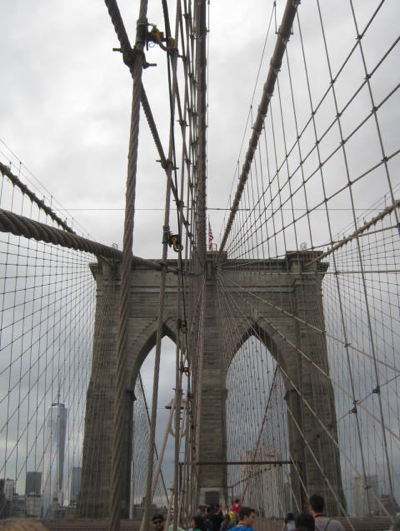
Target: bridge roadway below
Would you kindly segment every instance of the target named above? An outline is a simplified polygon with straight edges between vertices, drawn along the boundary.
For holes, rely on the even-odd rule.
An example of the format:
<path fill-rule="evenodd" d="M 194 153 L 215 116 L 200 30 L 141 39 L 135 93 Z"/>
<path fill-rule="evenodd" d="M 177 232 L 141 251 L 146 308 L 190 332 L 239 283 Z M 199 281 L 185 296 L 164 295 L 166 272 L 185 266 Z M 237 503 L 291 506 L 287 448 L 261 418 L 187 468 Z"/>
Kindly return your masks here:
<path fill-rule="evenodd" d="M 42 523 L 51 531 L 109 531 L 109 520 L 100 520 L 80 519 L 78 520 L 47 521 Z M 283 520 L 271 520 L 264 518 L 256 518 L 255 531 L 282 531 L 283 524 Z M 350 520 L 355 531 L 371 531 L 370 520 L 368 517 L 361 518 L 357 517 L 351 517 Z M 373 531 L 386 531 L 389 529 L 391 522 L 389 518 L 377 516 L 373 518 Z M 141 520 L 121 520 L 121 531 L 139 531 Z M 350 531 L 352 529 L 346 518 L 337 518 L 343 525 L 346 531 Z M 149 531 L 152 531 L 152 526 L 150 526 Z"/>

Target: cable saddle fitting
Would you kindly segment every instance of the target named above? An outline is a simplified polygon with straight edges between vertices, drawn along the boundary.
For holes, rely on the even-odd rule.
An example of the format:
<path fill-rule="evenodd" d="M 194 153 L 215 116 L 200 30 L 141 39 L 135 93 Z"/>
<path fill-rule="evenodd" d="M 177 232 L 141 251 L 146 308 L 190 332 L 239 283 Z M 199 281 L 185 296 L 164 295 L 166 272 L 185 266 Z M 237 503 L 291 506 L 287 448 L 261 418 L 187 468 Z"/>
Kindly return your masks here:
<path fill-rule="evenodd" d="M 187 321 L 183 319 L 179 319 L 177 320 L 178 330 L 179 330 L 183 333 L 187 333 Z"/>
<path fill-rule="evenodd" d="M 181 363 L 180 368 L 181 369 L 179 369 L 181 373 L 188 375 L 189 373 L 189 367 L 184 365 L 185 364 Z"/>
<path fill-rule="evenodd" d="M 112 50 L 115 52 L 119 52 L 122 53 L 123 59 L 124 64 L 132 69 L 139 54 L 143 57 L 143 69 L 154 66 L 158 66 L 154 63 L 148 63 L 145 58 L 145 54 L 141 51 L 135 48 L 129 49 L 128 51 L 124 51 L 122 48 L 117 48 L 115 46 Z"/>
<path fill-rule="evenodd" d="M 182 251 L 183 250 L 183 246 L 181 243 L 179 234 L 172 234 L 169 230 L 168 233 L 168 238 L 167 242 L 169 246 L 169 247 L 173 247 L 173 250 L 178 253 Z"/>
<path fill-rule="evenodd" d="M 156 25 L 151 24 L 151 30 L 147 32 L 146 39 L 146 46 L 148 51 L 149 43 L 159 44 L 160 48 L 167 52 L 172 52 L 175 48 L 175 39 L 171 37 L 165 38 L 163 32 L 160 32 Z M 163 44 L 165 41 L 166 45 Z"/>

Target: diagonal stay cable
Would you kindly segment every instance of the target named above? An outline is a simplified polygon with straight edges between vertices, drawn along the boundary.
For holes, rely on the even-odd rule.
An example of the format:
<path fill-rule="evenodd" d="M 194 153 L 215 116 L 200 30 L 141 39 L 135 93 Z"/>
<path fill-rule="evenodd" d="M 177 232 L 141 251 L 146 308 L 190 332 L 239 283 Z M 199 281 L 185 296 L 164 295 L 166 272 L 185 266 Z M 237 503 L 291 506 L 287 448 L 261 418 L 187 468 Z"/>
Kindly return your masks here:
<path fill-rule="evenodd" d="M 123 469 L 124 429 L 125 411 L 127 341 L 128 335 L 131 284 L 133 234 L 135 207 L 139 130 L 140 106 L 142 79 L 142 72 L 144 64 L 144 56 L 143 52 L 147 22 L 147 0 L 141 0 L 137 28 L 134 58 L 118 7 L 116 0 L 104 0 L 107 6 L 124 54 L 124 61 L 129 61 L 133 82 L 133 88 L 130 136 L 128 154 L 128 170 L 126 190 L 126 203 L 121 271 L 121 290 L 115 382 L 114 421 L 112 447 L 111 484 L 110 501 L 110 531 L 119 531 L 121 514 L 121 480 Z M 126 52 L 130 53 L 128 58 Z"/>
<path fill-rule="evenodd" d="M 254 156 L 262 130 L 265 119 L 273 93 L 278 74 L 290 35 L 292 26 L 297 10 L 299 4 L 299 0 L 288 0 L 286 6 L 279 31 L 266 82 L 263 89 L 263 94 L 261 102 L 258 108 L 257 115 L 253 128 L 253 133 L 251 137 L 242 170 L 230 215 L 226 226 L 225 231 L 217 258 L 218 263 L 227 241 L 243 192 L 250 170 Z"/>
<path fill-rule="evenodd" d="M 121 46 L 121 51 L 123 55 L 124 62 L 129 66 L 133 76 L 133 68 L 134 56 L 133 58 L 134 51 L 131 46 L 123 21 L 121 15 L 118 5 L 116 0 L 105 0 L 105 3 L 115 30 L 119 41 Z"/>
<path fill-rule="evenodd" d="M 278 362 L 279 369 L 293 388 L 298 394 L 304 404 L 317 421 L 323 431 L 336 447 L 355 473 L 359 473 L 353 461 L 339 446 L 338 442 L 327 428 L 322 422 L 314 409 L 308 400 L 303 394 L 296 384 L 282 365 Z M 256 329 L 253 322 L 244 314 L 240 305 L 234 299 L 231 294 L 232 305 L 233 303 L 245 322 L 248 322 L 250 327 L 253 331 L 254 334 L 262 343 L 263 341 Z M 317 458 L 308 443 L 304 434 L 301 429 L 295 421 L 298 429 L 302 436 L 314 459 L 330 489 L 336 498 L 336 495 Z M 262 317 L 282 338 L 287 339 L 273 323 L 266 317 Z M 229 293 L 224 286 L 224 282 L 221 276 L 219 276 L 219 282 L 223 293 Z M 381 507 L 380 499 L 376 497 L 377 502 Z M 288 407 L 288 410 L 293 420 L 295 420 L 292 414 Z M 297 348 L 289 341 L 288 341 L 291 346 Z M 385 427 L 388 431 L 392 433 L 386 426 Z M 368 412 L 367 408 L 363 408 L 364 410 Z M 354 529 L 350 522 L 349 522 L 353 530 Z M 374 419 L 379 422 L 378 418 Z M 359 405 L 358 400 L 356 405 Z"/>
<path fill-rule="evenodd" d="M 146 91 L 142 85 L 141 99 L 141 103 L 145 115 L 159 155 L 162 168 L 165 170 L 167 177 L 171 179 L 171 188 L 174 198 L 179 210 L 179 214 L 188 232 L 188 236 L 195 249 L 196 249 L 195 243 L 193 239 L 193 235 L 189 230 L 189 223 L 184 214 L 183 209 L 183 201 L 180 200 L 177 188 L 173 180 L 172 175 L 168 171 L 168 161 L 164 151 L 158 131 L 147 96 Z"/>
<path fill-rule="evenodd" d="M 226 322 L 229 323 L 235 320 L 233 308 L 234 307 L 243 320 L 253 332 L 254 336 L 263 344 L 263 340 L 260 335 L 259 330 L 255 327 L 255 323 L 243 312 L 243 308 L 241 306 L 224 286 L 222 278 L 218 277 L 218 282 L 225 301 L 225 306 L 226 312 L 230 315 L 226 318 Z M 323 429 L 338 448 L 338 443 L 332 438 L 332 434 L 328 431 L 307 399 L 303 395 L 297 385 L 286 371 L 278 360 L 276 360 L 278 369 L 292 386 L 294 390 L 298 393 L 301 399 Z M 304 476 L 296 464 L 296 460 L 289 452 L 292 462 L 292 466 L 294 466 L 298 479 L 307 495 L 307 487 L 304 482 Z M 233 334 L 232 330 L 228 333 L 228 337 L 232 338 L 234 334 Z M 235 350 L 235 345 L 231 345 L 231 349 Z M 236 325 L 235 333 L 239 332 Z M 228 302 L 228 295 L 230 300 Z"/>
<path fill-rule="evenodd" d="M 143 396 L 145 408 L 146 416 L 149 426 L 151 421 L 149 412 L 149 408 L 147 402 L 145 391 L 141 374 L 139 371 L 139 383 Z M 160 467 L 159 475 L 161 476 L 161 480 L 164 492 L 167 500 L 168 500 L 168 494 L 167 489 L 165 484 L 164 475 Z M 159 455 L 159 454 L 156 443 L 155 442 L 154 448 L 154 452 L 157 459 L 158 459 Z M 158 478 L 158 475 L 154 478 L 157 482 Z M 155 490 L 155 485 L 154 487 L 154 492 Z"/>
<path fill-rule="evenodd" d="M 313 361 L 307 353 L 306 353 L 282 333 L 280 329 L 267 317 L 260 314 L 261 319 L 265 321 L 285 342 L 297 352 L 319 372 L 323 376 L 329 381 L 330 381 L 345 395 L 351 399 L 353 399 L 352 395 L 338 381 L 333 378 L 321 367 Z M 353 405 L 356 407 L 360 407 L 370 417 L 380 425 L 382 425 L 381 420 L 365 406 L 358 401 Z M 395 439 L 400 442 L 400 436 L 397 434 L 386 425 L 385 428 L 390 435 Z M 242 298 L 247 305 L 252 309 L 255 309 L 243 295 Z"/>
<path fill-rule="evenodd" d="M 276 311 L 281 313 L 307 327 L 339 343 L 344 346 L 346 346 L 345 341 L 323 330 L 301 318 L 263 298 L 250 290 L 230 279 L 231 285 L 235 285 L 235 292 L 238 293 L 242 292 L 251 296 L 272 308 Z M 357 353 L 362 355 L 372 360 L 374 357 L 363 350 L 358 348 L 353 345 L 348 345 L 348 347 Z M 378 360 L 378 362 L 387 368 L 397 373 L 400 373 L 400 368 L 391 365 L 382 360 Z M 240 288 L 240 291 L 237 289 Z"/>
<path fill-rule="evenodd" d="M 121 50 L 123 57 L 124 63 L 128 66 L 133 78 L 134 66 L 138 56 L 138 51 L 136 47 L 132 49 L 116 0 L 105 0 L 110 16 L 121 46 Z M 142 106 L 160 158 L 161 165 L 166 172 L 168 178 L 168 162 L 164 152 L 160 138 L 146 93 L 142 84 L 140 97 Z M 173 194 L 178 206 L 183 204 L 179 201 L 178 192 L 175 185 L 172 180 L 171 185 Z M 183 209 L 180 207 L 180 214 L 183 219 L 183 223 L 188 231 L 189 225 L 183 213 Z M 147 26 L 147 21 L 142 21 L 140 31 L 145 31 L 143 26 Z M 189 236 L 193 245 L 195 244 L 192 240 L 193 236 L 189 232 Z M 169 177 L 172 179 L 172 175 Z"/>

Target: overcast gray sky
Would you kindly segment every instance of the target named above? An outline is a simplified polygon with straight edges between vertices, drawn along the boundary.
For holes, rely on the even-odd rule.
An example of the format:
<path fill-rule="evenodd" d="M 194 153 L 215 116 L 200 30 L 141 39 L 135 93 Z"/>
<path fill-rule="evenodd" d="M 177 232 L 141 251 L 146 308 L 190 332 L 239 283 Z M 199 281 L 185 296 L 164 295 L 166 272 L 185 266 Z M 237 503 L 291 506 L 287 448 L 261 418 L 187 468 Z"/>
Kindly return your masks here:
<path fill-rule="evenodd" d="M 124 199 L 131 98 L 131 82 L 130 75 L 119 54 L 111 51 L 118 43 L 106 8 L 102 1 L 55 0 L 50 3 L 45 1 L 18 0 L 1 4 L 0 39 L 3 78 L 0 102 L 0 137 L 65 208 L 87 229 L 94 239 L 109 244 L 122 241 Z M 220 0 L 210 2 L 208 155 L 209 161 L 208 206 L 225 208 L 227 203 L 272 10 L 273 1 L 250 0 L 244 4 L 232 5 Z M 138 210 L 163 207 L 165 181 L 147 125 L 142 117 L 140 143 L 134 249 L 135 254 L 157 258 L 161 253 L 162 212 Z M 167 92 L 164 52 L 154 47 L 147 53 L 147 60 L 159 66 L 144 70 L 143 79 L 165 149 L 168 141 Z M 348 42 L 354 42 L 354 28 L 349 17 L 349 1 L 329 1 L 322 2 L 324 16 L 329 16 L 328 44 L 338 52 L 332 58 L 334 71 L 348 51 Z M 308 18 L 308 13 L 316 13 L 315 2 L 305 3 L 299 9 L 310 56 L 309 67 L 313 76 L 314 97 L 318 99 L 318 79 L 321 75 L 321 90 L 326 88 L 320 49 L 313 49 L 313 35 L 318 33 L 314 18 Z M 121 0 L 119 4 L 131 42 L 133 42 L 139 1 Z M 257 108 L 275 40 L 275 24 L 274 20 L 263 61 L 253 107 Z M 354 4 L 362 27 L 377 5 L 376 0 L 356 0 Z M 386 0 L 394 17 L 378 19 L 377 25 L 389 33 L 396 33 L 394 21 L 400 9 L 396 0 Z M 149 2 L 149 20 L 164 29 L 158 2 Z M 219 233 L 222 221 L 221 212 L 209 211 L 214 237 Z M 383 52 L 377 39 L 376 50 L 367 50 L 369 65 Z M 285 2 L 277 1 L 277 22 L 279 26 Z M 241 160 L 247 147 L 248 129 Z M 7 160 L 7 150 L 0 146 Z M 392 81 L 386 71 L 388 84 Z"/>
<path fill-rule="evenodd" d="M 130 75 L 119 54 L 112 51 L 118 44 L 106 7 L 102 1 L 54 0 L 15 0 L 11 2 L 0 2 L 0 48 L 2 71 L 0 106 L 0 138 L 50 192 L 88 232 L 92 238 L 105 244 L 118 243 L 121 249 L 132 85 Z M 226 208 L 233 178 L 236 189 L 235 170 L 273 4 L 272 0 L 249 0 L 242 2 L 210 1 L 208 154 L 209 160 L 208 207 Z M 155 258 L 161 257 L 162 211 L 165 195 L 165 175 L 156 160 L 158 156 L 142 116 L 140 142 L 134 244 L 134 254 Z M 154 47 L 147 53 L 147 61 L 159 65 L 144 71 L 143 80 L 166 150 L 168 143 L 168 97 L 164 52 Z M 328 38 L 337 47 L 334 66 L 339 64 L 348 48 L 345 37 L 354 42 L 354 31 L 341 15 L 348 12 L 349 0 L 325 0 L 321 2 L 331 23 Z M 120 0 L 119 4 L 130 39 L 133 44 L 139 1 Z M 275 25 L 273 21 L 254 102 L 257 109 L 275 39 Z M 397 34 L 400 15 L 400 3 L 396 0 L 387 0 L 392 16 L 379 22 L 388 35 Z M 366 21 L 378 3 L 373 0 L 356 0 L 354 4 L 362 22 Z M 389 148 L 398 143 L 398 121 L 392 114 L 387 122 Z M 365 208 L 380 194 L 379 185 L 372 183 L 370 188 L 359 194 Z M 317 94 L 321 52 L 315 49 L 311 54 L 310 68 L 314 69 L 314 84 Z M 158 2 L 150 2 L 148 20 L 164 29 Z M 209 214 L 216 242 L 224 214 L 210 210 Z M 313 45 L 314 21 L 304 16 L 304 27 L 311 51 Z M 393 87 L 393 69 L 382 77 L 382 91 L 376 86 L 377 93 L 384 95 L 386 86 Z M 380 40 L 376 40 L 376 49 L 367 50 L 371 64 L 381 55 Z M 8 149 L 0 142 L 0 160 L 5 163 L 11 158 Z M 172 380 L 162 392 L 163 400 L 168 401 L 173 384 Z M 279 26 L 285 1 L 279 0 L 277 4 L 277 18 Z M 303 2 L 298 9 L 305 14 L 311 3 L 315 12 L 315 2 Z M 349 77 L 348 93 L 355 89 Z M 343 226 L 348 219 L 344 217 L 337 222 Z M 172 357 L 174 349 L 171 344 L 168 349 Z M 366 158 L 368 148 L 360 156 Z M 245 140 L 242 157 L 248 144 Z M 320 86 L 327 88 L 324 79 Z"/>
<path fill-rule="evenodd" d="M 1 126 L 0 137 L 63 206 L 69 209 L 84 209 L 72 213 L 96 240 L 106 243 L 118 242 L 121 246 L 123 211 L 94 211 L 90 209 L 123 209 L 125 200 L 126 163 L 131 101 L 131 78 L 119 54 L 111 51 L 118 43 L 104 2 L 85 2 L 58 0 L 54 2 L 19 0 L 13 3 L 2 2 L 0 39 L 3 75 L 0 105 Z M 225 10 L 226 4 L 221 1 L 212 1 L 211 10 L 209 102 L 210 176 L 208 185 L 210 206 L 224 207 L 232 179 L 252 91 L 273 2 L 251 0 L 242 8 Z M 138 178 L 137 208 L 163 208 L 164 175 L 156 161 L 158 156 L 149 137 L 147 125 L 142 118 Z M 157 62 L 159 66 L 145 70 L 143 78 L 166 151 L 167 147 L 167 89 L 164 52 L 154 47 L 147 55 L 148 62 Z M 157 258 L 161 251 L 160 240 L 162 217 L 160 212 L 138 211 L 136 216 L 135 253 Z M 131 41 L 134 41 L 135 22 L 139 3 L 125 0 L 119 3 Z M 160 2 L 150 2 L 148 19 L 163 28 L 162 16 L 157 9 Z M 217 233 L 220 219 L 213 213 L 211 219 Z M 212 194 L 215 187 L 225 193 Z"/>
<path fill-rule="evenodd" d="M 106 8 L 102 1 L 55 0 L 49 3 L 45 1 L 18 0 L 14 2 L 1 2 L 0 31 L 0 45 L 3 76 L 0 103 L 0 138 L 6 145 L 0 143 L 0 160 L 5 163 L 12 159 L 15 172 L 17 161 L 8 153 L 7 145 L 61 205 L 86 229 L 93 239 L 109 245 L 115 241 L 122 248 L 123 221 L 132 84 L 129 72 L 118 53 L 111 50 L 119 45 Z M 251 0 L 241 9 L 226 9 L 226 2 L 213 1 L 210 24 L 210 141 L 214 145 L 210 161 L 215 169 L 215 177 L 209 179 L 209 205 L 226 208 L 226 199 L 230 188 L 259 60 L 273 3 Z M 156 161 L 158 156 L 143 116 L 140 126 L 139 162 L 134 244 L 134 254 L 156 258 L 161 256 L 162 211 L 138 210 L 151 208 L 162 209 L 164 205 L 165 183 L 164 173 Z M 166 151 L 168 143 L 168 92 L 165 71 L 165 54 L 156 47 L 148 51 L 147 60 L 159 65 L 144 71 L 143 80 Z M 133 44 L 139 1 L 118 1 L 130 39 Z M 160 384 L 160 417 L 166 417 L 165 405 L 173 396 L 174 379 L 171 375 L 171 381 L 163 378 Z M 162 374 L 173 374 L 174 346 L 164 339 Z M 162 2 L 149 2 L 149 21 L 164 29 L 163 19 L 159 7 Z M 144 368 L 144 378 L 147 394 L 150 399 L 153 356 L 150 356 Z M 212 212 L 211 221 L 215 234 L 222 216 Z M 213 181 L 223 192 L 213 196 Z M 243 75 L 238 85 L 236 76 L 239 68 Z M 172 453 L 166 459 L 167 466 L 172 461 Z M 74 228 L 79 232 L 80 228 L 75 221 Z M 258 14 L 251 17 L 252 10 Z"/>

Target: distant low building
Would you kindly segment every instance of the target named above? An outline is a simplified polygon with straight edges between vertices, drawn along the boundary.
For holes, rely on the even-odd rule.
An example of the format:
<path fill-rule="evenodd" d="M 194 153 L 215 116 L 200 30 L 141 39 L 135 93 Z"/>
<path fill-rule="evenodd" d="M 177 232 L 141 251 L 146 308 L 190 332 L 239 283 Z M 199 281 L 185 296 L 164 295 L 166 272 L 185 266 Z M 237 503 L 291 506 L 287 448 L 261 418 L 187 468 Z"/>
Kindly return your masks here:
<path fill-rule="evenodd" d="M 355 516 L 368 516 L 371 510 L 371 514 L 379 514 L 379 501 L 380 497 L 379 492 L 378 479 L 377 475 L 370 475 L 365 477 L 365 482 L 363 476 L 357 476 L 353 478 L 352 487 L 353 503 Z"/>
<path fill-rule="evenodd" d="M 5 481 L 2 477 L 0 480 L 0 519 L 5 519 L 9 517 L 10 507 L 11 502 L 7 499 L 4 491 Z"/>
<path fill-rule="evenodd" d="M 60 505 L 58 496 L 54 497 L 52 503 L 51 503 L 46 516 L 48 520 L 62 520 L 65 518 L 66 514 L 66 508 Z"/>
<path fill-rule="evenodd" d="M 41 506 L 42 502 L 40 494 L 35 494 L 31 493 L 33 494 L 28 494 L 25 499 L 26 513 L 27 517 L 29 517 L 40 518 L 41 514 Z"/>
<path fill-rule="evenodd" d="M 396 500 L 395 497 L 390 494 L 382 494 L 380 497 L 380 501 L 382 506 L 384 506 L 380 508 L 380 515 L 383 516 L 387 516 L 387 512 L 390 515 L 395 515 L 400 509 Z"/>
<path fill-rule="evenodd" d="M 18 494 L 14 494 L 13 498 L 11 502 L 10 515 L 11 518 L 24 518 L 26 515 L 26 513 L 25 496 L 19 496 Z"/>
<path fill-rule="evenodd" d="M 283 460 L 280 454 L 273 448 L 268 448 L 263 445 L 258 449 L 255 460 L 254 458 L 254 450 L 243 452 L 241 456 L 242 462 L 249 464 L 241 464 L 241 480 L 246 492 L 245 498 L 242 503 L 249 505 L 268 518 L 283 518 L 286 510 L 285 489 L 282 466 L 272 463 Z M 259 465 L 255 466 L 251 464 L 253 460 L 269 462 L 272 464 Z"/>
<path fill-rule="evenodd" d="M 79 494 L 81 485 L 81 470 L 83 470 L 79 467 L 73 467 L 71 471 L 70 486 L 70 493 L 69 500 L 70 504 L 76 504 L 78 501 Z"/>
<path fill-rule="evenodd" d="M 4 489 L 3 489 L 5 496 L 7 500 L 12 501 L 15 491 L 15 481 L 12 479 L 8 478 L 4 480 Z"/>

